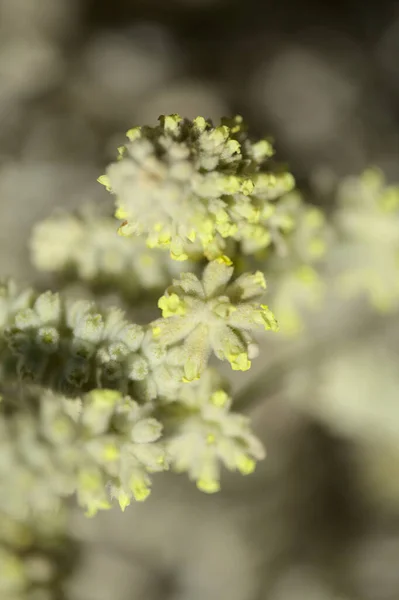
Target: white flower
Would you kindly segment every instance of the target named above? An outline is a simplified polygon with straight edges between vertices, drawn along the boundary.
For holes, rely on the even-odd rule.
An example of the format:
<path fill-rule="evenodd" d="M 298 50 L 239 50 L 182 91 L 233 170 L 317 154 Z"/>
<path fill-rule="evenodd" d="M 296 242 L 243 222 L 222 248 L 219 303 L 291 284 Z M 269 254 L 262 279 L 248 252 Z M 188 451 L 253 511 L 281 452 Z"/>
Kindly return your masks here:
<path fill-rule="evenodd" d="M 207 369 L 199 381 L 184 387 L 179 401 L 165 408 L 165 420 L 166 424 L 165 441 L 167 453 L 173 468 L 179 472 L 187 472 L 189 477 L 196 482 L 200 490 L 210 493 L 220 490 L 220 470 L 223 465 L 231 471 L 237 470 L 244 474 L 252 473 L 256 465 L 256 461 L 265 458 L 265 452 L 262 443 L 251 431 L 249 417 L 230 411 L 231 399 L 224 390 L 219 387 L 221 383 L 220 379 L 214 371 Z"/>
<path fill-rule="evenodd" d="M 191 381 L 199 378 L 205 367 L 212 350 L 220 360 L 227 359 L 234 370 L 247 370 L 251 364 L 248 353 L 253 354 L 253 341 L 251 332 L 262 326 L 266 329 L 277 330 L 277 324 L 273 315 L 266 305 L 261 304 L 257 301 L 262 295 L 267 285 L 261 272 L 241 275 L 231 285 L 227 285 L 233 274 L 233 269 L 224 260 L 215 260 L 208 264 L 204 270 L 202 281 L 190 273 L 182 274 L 180 280 L 175 280 L 158 304 L 163 313 L 163 318 L 153 323 L 154 336 L 164 345 L 170 346 L 183 341 L 185 355 L 184 370 L 184 381 Z"/>
<path fill-rule="evenodd" d="M 225 251 L 227 238 L 248 242 L 254 236 L 253 223 L 258 228 L 256 250 L 269 244 L 268 223 L 264 216 L 264 208 L 281 194 L 291 189 L 294 183 L 292 176 L 286 173 L 281 176 L 262 173 L 262 177 L 258 176 L 268 158 L 273 154 L 272 145 L 266 140 L 252 144 L 249 140 L 241 117 L 223 120 L 218 128 L 200 116 L 192 121 L 174 115 L 160 117 L 160 124 L 155 127 L 137 127 L 126 133 L 129 140 L 120 150 L 119 159 L 110 165 L 99 181 L 116 196 L 116 217 L 123 221 L 119 231 L 123 235 L 145 235 L 149 247 L 169 248 L 172 259 L 187 260 L 192 244 L 210 259 L 222 256 Z"/>

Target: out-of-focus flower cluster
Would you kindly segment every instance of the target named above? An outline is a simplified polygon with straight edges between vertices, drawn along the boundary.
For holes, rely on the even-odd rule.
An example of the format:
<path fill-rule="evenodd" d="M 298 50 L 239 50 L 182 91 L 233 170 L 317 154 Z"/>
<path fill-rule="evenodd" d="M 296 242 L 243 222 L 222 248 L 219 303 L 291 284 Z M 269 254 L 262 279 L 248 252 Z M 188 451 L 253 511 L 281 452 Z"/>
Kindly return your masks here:
<path fill-rule="evenodd" d="M 295 335 L 302 331 L 304 324 L 303 314 L 305 309 L 313 310 L 321 306 L 325 291 L 325 285 L 322 271 L 323 261 L 331 245 L 332 233 L 323 212 L 319 208 L 305 203 L 299 191 L 293 191 L 284 196 L 279 202 L 285 215 L 289 216 L 291 223 L 290 230 L 277 248 L 275 252 L 271 252 L 262 257 L 264 261 L 262 266 L 266 274 L 272 305 L 282 333 L 289 335 Z"/>
<path fill-rule="evenodd" d="M 351 177 L 343 181 L 338 190 L 338 199 L 339 207 L 335 216 L 336 224 L 340 238 L 337 250 L 337 265 L 340 271 L 338 281 L 340 289 L 347 295 L 365 293 L 375 308 L 386 311 L 397 308 L 399 300 L 399 186 L 386 184 L 382 171 L 371 169 L 364 172 L 361 177 Z"/>
<path fill-rule="evenodd" d="M 142 238 L 136 237 L 122 238 L 116 234 L 116 222 L 112 216 L 101 215 L 94 205 L 85 207 L 75 213 L 62 213 L 56 214 L 37 224 L 33 231 L 30 245 L 32 261 L 37 270 L 54 273 L 80 281 L 96 289 L 116 290 L 130 301 L 137 301 L 142 297 L 162 291 L 170 282 L 171 278 L 181 271 L 181 264 L 171 260 L 166 253 L 156 249 L 150 251 Z"/>
<path fill-rule="evenodd" d="M 94 515 L 98 510 L 111 508 L 111 499 L 115 497 L 123 509 L 129 504 L 131 499 L 144 500 L 150 492 L 150 474 L 168 468 L 164 446 L 161 442 L 162 424 L 153 417 L 154 406 L 149 402 L 143 406 L 114 390 L 95 390 L 80 398 L 72 399 L 39 389 L 35 389 L 21 398 L 3 398 L 6 410 L 12 411 L 8 418 L 0 421 L 2 457 L 1 468 L 1 509 L 16 518 L 28 515 L 59 510 L 63 498 L 76 493 L 79 504 L 85 509 L 88 516 Z M 10 490 L 9 481 L 13 482 Z"/>
<path fill-rule="evenodd" d="M 200 489 L 209 493 L 218 491 L 221 466 L 247 474 L 253 471 L 257 460 L 264 458 L 264 450 L 261 443 L 253 434 L 247 417 L 230 412 L 231 401 L 217 372 L 208 369 L 199 382 L 182 387 L 173 398 L 141 404 L 115 390 L 97 389 L 77 398 L 73 399 L 37 387 L 26 390 L 23 395 L 16 390 L 3 395 L 1 409 L 0 510 L 14 519 L 28 519 L 31 514 L 55 513 L 60 510 L 62 500 L 74 493 L 89 517 L 110 508 L 115 497 L 123 511 L 133 500 L 144 501 L 150 493 L 152 474 L 166 470 L 171 466 L 176 471 L 187 472 L 190 478 L 195 480 Z"/>
<path fill-rule="evenodd" d="M 2 600 L 52 600 L 56 598 L 62 600 L 64 596 L 64 584 L 78 556 L 75 545 L 65 532 L 65 515 L 61 512 L 43 515 L 36 515 L 24 520 L 12 518 L 6 513 L 0 511 L 0 591 Z"/>
<path fill-rule="evenodd" d="M 149 247 L 169 248 L 172 258 L 185 261 L 191 253 L 202 252 L 209 260 L 229 253 L 227 240 L 238 242 L 243 253 L 251 253 L 268 246 L 284 231 L 284 218 L 276 215 L 276 200 L 293 187 L 294 181 L 288 172 L 278 173 L 269 168 L 268 162 L 273 153 L 272 144 L 265 139 L 252 144 L 247 136 L 242 118 L 224 119 L 219 127 L 214 127 L 211 121 L 198 117 L 192 121 L 173 115 L 161 117 L 159 126 L 136 127 L 127 133 L 128 143 L 120 149 L 119 159 L 107 168 L 106 174 L 99 179 L 116 197 L 116 216 L 123 221 L 119 232 L 124 235 L 145 235 Z"/>

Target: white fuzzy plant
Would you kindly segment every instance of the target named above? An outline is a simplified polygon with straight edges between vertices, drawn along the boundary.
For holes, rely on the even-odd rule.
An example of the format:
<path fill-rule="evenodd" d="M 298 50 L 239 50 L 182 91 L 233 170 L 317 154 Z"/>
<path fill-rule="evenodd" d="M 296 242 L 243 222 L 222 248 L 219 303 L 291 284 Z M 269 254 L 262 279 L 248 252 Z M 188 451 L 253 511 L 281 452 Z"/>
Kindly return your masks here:
<path fill-rule="evenodd" d="M 20 288 L 14 281 L 4 280 L 0 289 L 1 414 L 0 511 L 4 522 L 28 523 L 33 515 L 61 510 L 67 497 L 74 495 L 89 517 L 118 503 L 123 511 L 132 502 L 147 499 L 155 473 L 170 469 L 186 473 L 202 492 L 218 492 L 222 467 L 248 475 L 266 454 L 260 440 L 253 434 L 248 417 L 235 412 L 229 386 L 209 360 L 227 361 L 235 371 L 247 371 L 258 352 L 257 342 L 262 331 L 277 331 L 280 322 L 281 336 L 299 332 L 302 326 L 301 311 L 320 302 L 323 294 L 322 259 L 333 237 L 321 210 L 305 203 L 294 187 L 294 178 L 272 161 L 273 148 L 269 140 L 251 141 L 241 118 L 223 119 L 218 127 L 201 117 L 191 120 L 172 115 L 160 117 L 158 126 L 137 127 L 127 132 L 127 143 L 99 181 L 115 198 L 115 216 L 90 206 L 73 214 L 56 213 L 35 227 L 31 243 L 33 263 L 40 270 L 78 280 L 97 292 L 105 288 L 119 293 L 129 307 L 141 302 L 159 307 L 162 315 L 144 324 L 132 323 L 119 307 L 103 309 L 86 300 L 73 300 L 66 294 Z M 398 306 L 399 196 L 397 188 L 386 186 L 380 173 L 371 172 L 341 189 L 334 236 L 353 248 L 354 264 L 345 263 L 337 277 L 345 291 L 365 290 L 380 308 Z M 23 553 L 0 537 L 0 544 L 7 548 L 7 561 L 0 552 L 0 582 L 11 600 L 31 595 L 35 585 L 25 574 Z M 383 232 L 382 263 L 392 276 L 375 277 L 372 264 L 359 260 Z M 265 303 L 266 279 L 269 285 L 273 313 Z M 352 280 L 343 273 L 347 268 L 358 275 Z"/>

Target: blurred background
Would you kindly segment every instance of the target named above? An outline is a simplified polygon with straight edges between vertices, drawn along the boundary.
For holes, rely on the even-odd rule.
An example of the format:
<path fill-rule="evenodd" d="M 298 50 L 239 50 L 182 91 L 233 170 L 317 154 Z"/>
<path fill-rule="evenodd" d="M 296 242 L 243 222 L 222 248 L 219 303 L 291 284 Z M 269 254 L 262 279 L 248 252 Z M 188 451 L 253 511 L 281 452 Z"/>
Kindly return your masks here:
<path fill-rule="evenodd" d="M 96 181 L 131 126 L 155 123 L 158 115 L 177 112 L 191 118 L 200 115 L 214 119 L 238 113 L 244 116 L 254 137 L 267 134 L 274 137 L 279 158 L 289 166 L 302 190 L 315 202 L 330 210 L 329 182 L 361 171 L 369 165 L 379 165 L 391 181 L 399 181 L 399 2 L 283 0 L 0 0 L 0 273 L 31 281 L 35 277 L 29 262 L 28 241 L 31 227 L 56 207 L 75 207 L 89 201 L 108 203 L 109 198 Z M 82 543 L 82 561 L 67 590 L 70 600 L 399 600 L 399 423 L 398 316 L 366 318 L 356 302 L 328 305 L 312 321 L 303 340 L 274 342 L 269 348 L 281 369 L 271 362 L 262 380 L 259 376 L 269 358 L 260 359 L 254 373 L 241 375 L 238 385 L 256 398 L 251 411 L 255 429 L 268 448 L 268 458 L 251 478 L 226 477 L 219 496 L 202 495 L 183 479 L 169 475 L 157 478 L 152 497 L 145 504 L 103 514 L 89 521 L 78 513 L 71 518 L 71 531 Z M 306 360 L 298 361 L 327 328 L 335 337 Z"/>

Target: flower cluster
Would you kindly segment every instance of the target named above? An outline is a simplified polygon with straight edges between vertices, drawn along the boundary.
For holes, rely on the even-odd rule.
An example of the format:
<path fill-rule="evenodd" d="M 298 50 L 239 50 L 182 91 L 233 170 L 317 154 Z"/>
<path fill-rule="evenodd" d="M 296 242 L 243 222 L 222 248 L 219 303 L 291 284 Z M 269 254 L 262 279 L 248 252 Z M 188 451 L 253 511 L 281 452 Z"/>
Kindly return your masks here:
<path fill-rule="evenodd" d="M 284 239 L 276 251 L 266 258 L 267 280 L 275 314 L 278 320 L 281 332 L 288 335 L 293 335 L 302 331 L 304 325 L 303 318 L 303 312 L 305 308 L 315 309 L 320 306 L 324 295 L 325 287 L 323 280 L 319 273 L 319 267 L 326 254 L 327 249 L 331 244 L 331 231 L 321 210 L 314 206 L 305 203 L 298 192 L 291 192 L 281 199 L 280 203 L 284 205 L 286 213 L 289 214 L 294 224 L 290 232 Z"/>
<path fill-rule="evenodd" d="M 169 256 L 160 250 L 149 250 L 142 238 L 136 237 L 122 238 L 116 234 L 115 219 L 110 215 L 102 215 L 92 206 L 86 206 L 74 214 L 61 212 L 50 217 L 35 226 L 30 244 L 32 261 L 37 270 L 55 273 L 60 273 L 67 277 L 77 279 L 97 289 L 118 290 L 127 299 L 137 301 L 141 296 L 160 291 L 168 285 L 172 277 L 181 272 L 180 263 L 170 260 Z"/>
<path fill-rule="evenodd" d="M 165 445 L 172 468 L 178 472 L 187 472 L 190 479 L 195 481 L 200 490 L 209 493 L 217 492 L 220 488 L 220 473 L 222 465 L 232 471 L 236 470 L 245 475 L 252 473 L 258 460 L 265 458 L 265 451 L 259 439 L 251 431 L 249 418 L 231 411 L 232 400 L 225 389 L 226 385 L 221 379 L 217 371 L 208 368 L 199 380 L 183 388 L 178 398 L 172 405 L 168 404 L 159 410 L 164 415 L 165 435 Z"/>
<path fill-rule="evenodd" d="M 191 121 L 174 115 L 161 117 L 156 127 L 138 127 L 128 132 L 128 143 L 119 150 L 119 158 L 99 180 L 116 196 L 116 218 L 122 222 L 118 238 L 115 218 L 90 206 L 69 215 L 61 212 L 36 226 L 31 242 L 32 260 L 38 269 L 78 279 L 96 290 L 105 287 L 134 302 L 167 287 L 157 303 L 163 316 L 143 326 L 129 322 L 120 308 L 101 309 L 89 301 L 68 299 L 57 293 L 20 290 L 11 280 L 0 284 L 0 378 L 4 395 L 0 408 L 0 511 L 19 520 L 33 514 L 56 512 L 68 496 L 74 495 L 89 516 L 112 506 L 114 498 L 123 511 L 132 501 L 145 501 L 151 490 L 153 474 L 167 470 L 184 471 L 204 493 L 219 491 L 222 467 L 248 475 L 266 454 L 262 444 L 252 432 L 248 418 L 234 412 L 226 384 L 207 364 L 212 356 L 229 362 L 233 370 L 247 370 L 258 351 L 256 333 L 263 330 L 278 331 L 276 317 L 264 302 L 266 283 L 263 271 L 270 272 L 274 298 L 282 317 L 295 314 L 297 299 L 316 296 L 313 265 L 323 253 L 326 239 L 325 225 L 317 208 L 306 207 L 298 195 L 291 193 L 294 178 L 271 163 L 273 149 L 269 141 L 250 142 L 242 118 L 223 119 L 219 127 L 200 117 Z M 240 261 L 250 260 L 259 266 L 255 272 L 238 272 Z"/>
<path fill-rule="evenodd" d="M 92 303 L 85 301 L 66 302 L 59 295 L 48 292 L 39 295 L 31 291 L 20 293 L 13 282 L 7 282 L 0 290 L 0 334 L 3 378 L 18 375 L 41 385 L 73 396 L 92 389 L 103 387 L 117 389 L 142 401 L 174 393 L 181 382 L 198 378 L 206 366 L 211 350 L 220 360 L 228 360 L 234 370 L 247 370 L 250 366 L 250 357 L 254 352 L 254 341 L 251 333 L 258 328 L 277 330 L 277 324 L 271 311 L 259 301 L 266 287 L 265 279 L 260 272 L 241 275 L 229 285 L 234 269 L 222 260 L 214 260 L 206 266 L 201 282 L 193 273 L 182 274 L 158 301 L 164 317 L 144 327 L 126 322 L 123 311 L 115 308 L 100 313 Z"/>
<path fill-rule="evenodd" d="M 202 281 L 191 273 L 182 274 L 180 280 L 174 280 L 165 295 L 161 297 L 158 304 L 162 311 L 163 317 L 152 324 L 154 337 L 167 347 L 182 343 L 186 357 L 184 365 L 184 377 L 186 381 L 193 381 L 200 377 L 206 366 L 212 351 L 219 360 L 228 360 L 234 370 L 248 370 L 251 365 L 250 359 L 255 349 L 255 345 L 252 332 L 262 327 L 267 330 L 278 330 L 277 322 L 267 305 L 259 303 L 267 284 L 261 271 L 254 274 L 243 274 L 229 284 L 234 269 L 222 259 L 211 261 L 204 269 Z"/>
<path fill-rule="evenodd" d="M 211 121 L 198 117 L 192 121 L 173 115 L 160 117 L 158 126 L 136 127 L 127 133 L 128 143 L 119 149 L 119 159 L 108 167 L 105 175 L 98 179 L 116 196 L 116 217 L 123 221 L 119 232 L 124 235 L 144 235 L 150 248 L 168 248 L 173 259 L 186 260 L 191 253 L 201 252 L 210 260 L 228 253 L 227 240 L 233 240 L 240 245 L 243 252 L 251 253 L 268 246 L 279 236 L 286 226 L 286 220 L 275 201 L 284 193 L 293 188 L 294 178 L 287 172 L 273 172 L 268 165 L 274 150 L 268 140 L 251 143 L 246 133 L 242 118 L 223 119 L 219 127 L 214 127 Z"/>
<path fill-rule="evenodd" d="M 112 507 L 112 498 L 116 499 L 123 511 L 133 500 L 144 501 L 151 492 L 151 475 L 172 468 L 177 472 L 186 472 L 202 491 L 210 493 L 219 490 L 221 465 L 248 475 L 253 471 L 257 460 L 264 458 L 265 453 L 261 442 L 253 435 L 248 418 L 230 411 L 232 401 L 225 391 L 226 385 L 215 370 L 207 369 L 199 381 L 182 387 L 173 399 L 164 399 L 157 403 L 147 403 L 143 406 L 114 390 L 97 389 L 79 398 L 73 399 L 36 388 L 26 391 L 22 400 L 16 392 L 3 398 L 0 425 L 1 440 L 0 483 L 0 511 L 15 520 L 28 520 L 31 515 L 58 514 L 62 500 L 74 493 L 89 517 Z"/>
<path fill-rule="evenodd" d="M 340 245 L 336 252 L 340 269 L 339 286 L 347 295 L 362 292 L 367 294 L 373 306 L 380 310 L 393 310 L 398 306 L 399 298 L 399 186 L 387 185 L 381 172 L 375 169 L 368 170 L 360 177 L 348 177 L 338 188 L 338 208 L 335 219 L 340 238 Z"/>
<path fill-rule="evenodd" d="M 0 290 L 0 351 L 3 379 L 15 378 L 16 374 L 21 378 L 72 396 L 100 387 L 114 388 L 140 399 L 154 398 L 157 394 L 150 376 L 151 363 L 158 364 L 164 354 L 163 349 L 151 339 L 151 332 L 140 326 L 126 321 L 122 310 L 114 308 L 100 313 L 92 302 L 84 301 L 70 301 L 50 292 L 39 294 L 29 290 L 20 293 L 13 281 L 4 283 Z"/>
<path fill-rule="evenodd" d="M 65 532 L 65 519 L 63 513 L 48 514 L 44 517 L 39 515 L 23 520 L 10 518 L 6 513 L 0 512 L 0 592 L 2 600 L 51 600 L 55 598 L 62 600 L 64 596 L 64 584 L 78 558 L 76 545 L 68 537 Z"/>
<path fill-rule="evenodd" d="M 129 322 L 120 308 L 100 309 L 89 301 L 68 299 L 57 293 L 20 289 L 10 280 L 0 284 L 0 379 L 3 398 L 0 404 L 0 591 L 7 600 L 25 600 L 54 587 L 53 566 L 45 559 L 35 533 L 26 543 L 23 532 L 7 537 L 20 522 L 29 528 L 31 515 L 55 515 L 67 497 L 74 495 L 89 517 L 117 502 L 123 511 L 133 500 L 142 501 L 150 495 L 153 474 L 170 469 L 187 474 L 200 490 L 209 493 L 219 491 L 222 467 L 248 475 L 266 454 L 261 441 L 253 434 L 248 417 L 234 412 L 227 385 L 208 364 L 212 356 L 228 362 L 233 370 L 246 371 L 258 352 L 257 331 L 278 331 L 277 318 L 264 302 L 267 275 L 274 310 L 286 334 L 301 330 L 303 308 L 316 306 L 324 289 L 317 269 L 330 242 L 330 231 L 320 210 L 303 202 L 289 173 L 278 171 L 271 161 L 273 149 L 269 141 L 250 142 L 242 118 L 224 119 L 218 127 L 201 117 L 191 120 L 172 115 L 161 117 L 156 127 L 138 127 L 128 131 L 128 142 L 119 151 L 119 157 L 99 179 L 116 198 L 116 218 L 122 222 L 118 238 L 115 219 L 90 207 L 69 215 L 59 213 L 36 226 L 31 243 L 33 262 L 38 269 L 74 277 L 97 290 L 105 286 L 131 301 L 166 288 L 158 303 L 163 316 L 143 326 Z M 375 306 L 390 308 L 398 304 L 399 294 L 399 188 L 386 185 L 380 173 L 366 172 L 362 178 L 347 180 L 340 189 L 336 218 L 349 275 L 341 278 L 345 290 L 367 289 Z"/>
<path fill-rule="evenodd" d="M 13 406 L 19 405 L 19 410 L 0 421 L 2 460 L 0 464 L 0 509 L 17 518 L 27 515 L 59 510 L 61 499 L 76 493 L 79 504 L 86 509 L 86 514 L 92 516 L 99 510 L 111 508 L 111 499 L 115 496 L 123 510 L 132 500 L 143 500 L 150 494 L 151 474 L 168 468 L 164 447 L 161 441 L 162 425 L 153 415 L 154 407 L 152 403 L 147 403 L 143 406 L 115 390 L 97 389 L 79 398 L 72 399 L 46 391 L 35 389 L 25 395 L 25 411 L 20 399 L 13 402 Z M 3 488 L 9 481 L 13 482 L 12 490 L 7 493 Z M 2 402 L 10 403 L 6 396 Z"/>
<path fill-rule="evenodd" d="M 221 259 L 208 263 L 201 280 L 191 273 L 183 274 L 158 301 L 164 316 L 144 327 L 127 322 L 119 308 L 100 312 L 90 302 L 65 300 L 58 294 L 21 291 L 9 280 L 0 288 L 0 350 L 3 385 L 14 386 L 17 377 L 28 384 L 6 396 L 0 420 L 1 443 L 0 482 L 13 481 L 12 492 L 0 491 L 0 509 L 18 516 L 30 510 L 45 511 L 58 509 L 61 499 L 74 493 L 89 515 L 110 507 L 114 496 L 123 510 L 133 499 L 144 500 L 149 493 L 152 473 L 167 469 L 169 464 L 180 471 L 184 468 L 201 489 L 212 491 L 218 488 L 220 465 L 248 473 L 263 455 L 262 445 L 251 435 L 247 418 L 230 413 L 231 400 L 209 380 L 206 367 L 211 350 L 220 359 L 228 359 L 234 369 L 247 370 L 256 347 L 252 332 L 260 327 L 275 330 L 277 325 L 272 313 L 260 300 L 266 286 L 262 273 L 242 275 L 230 282 L 234 268 Z M 199 439 L 195 431 L 206 437 L 191 452 L 179 458 L 178 448 Z M 177 418 L 176 407 L 180 407 L 181 418 Z M 167 424 L 167 435 L 161 434 Z"/>

